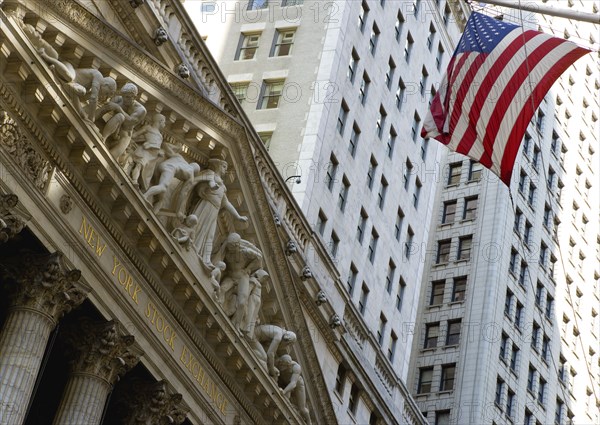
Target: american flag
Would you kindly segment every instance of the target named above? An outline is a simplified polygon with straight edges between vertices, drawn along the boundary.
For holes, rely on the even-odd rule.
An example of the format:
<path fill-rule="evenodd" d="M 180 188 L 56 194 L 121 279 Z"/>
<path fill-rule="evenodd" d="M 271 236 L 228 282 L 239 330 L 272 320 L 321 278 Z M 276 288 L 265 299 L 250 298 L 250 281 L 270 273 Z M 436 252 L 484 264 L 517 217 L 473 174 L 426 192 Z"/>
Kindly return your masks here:
<path fill-rule="evenodd" d="M 434 138 L 446 145 L 453 151 L 469 156 L 494 172 L 508 187 L 517 153 L 528 124 L 541 101 L 556 79 L 574 62 L 589 51 L 571 42 L 495 19 L 473 11 L 468 19 L 465 30 L 451 59 L 439 90 L 433 99 L 421 132 L 422 137 Z"/>

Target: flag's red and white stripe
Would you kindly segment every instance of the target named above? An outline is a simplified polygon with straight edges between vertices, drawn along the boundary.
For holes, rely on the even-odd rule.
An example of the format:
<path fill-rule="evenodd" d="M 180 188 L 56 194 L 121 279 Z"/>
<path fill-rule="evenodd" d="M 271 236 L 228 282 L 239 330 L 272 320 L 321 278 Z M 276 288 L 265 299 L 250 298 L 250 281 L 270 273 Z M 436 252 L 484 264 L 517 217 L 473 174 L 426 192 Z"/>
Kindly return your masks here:
<path fill-rule="evenodd" d="M 466 155 L 476 160 L 499 176 L 504 183 L 509 184 L 515 159 L 523 136 L 534 112 L 553 83 L 573 62 L 589 51 L 570 42 L 535 31 L 525 31 L 519 26 L 505 36 L 489 54 L 469 51 L 459 53 L 452 57 L 440 89 L 432 101 L 431 109 L 424 122 L 421 136 L 434 138 L 447 145 L 452 150 Z"/>

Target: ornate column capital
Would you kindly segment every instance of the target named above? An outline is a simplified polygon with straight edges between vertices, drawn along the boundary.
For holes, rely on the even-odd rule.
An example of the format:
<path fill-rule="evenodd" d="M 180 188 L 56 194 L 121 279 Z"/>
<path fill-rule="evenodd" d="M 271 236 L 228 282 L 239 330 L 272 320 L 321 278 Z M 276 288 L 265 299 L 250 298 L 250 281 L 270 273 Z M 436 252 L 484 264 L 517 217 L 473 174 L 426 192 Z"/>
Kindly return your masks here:
<path fill-rule="evenodd" d="M 181 394 L 171 392 L 169 384 L 165 379 L 155 383 L 149 384 L 140 381 L 131 383 L 131 391 L 127 391 L 128 396 L 124 401 L 126 404 L 124 425 L 144 425 L 148 424 L 165 425 L 179 425 L 184 421 L 190 409 L 188 405 L 184 402 Z"/>
<path fill-rule="evenodd" d="M 126 334 L 122 325 L 116 321 L 102 322 L 94 322 L 88 319 L 82 319 L 65 331 L 65 340 L 71 348 L 74 355 L 71 362 L 73 374 L 85 374 L 98 377 L 113 385 L 120 377 L 137 364 L 143 352 L 134 346 L 134 337 Z"/>
<path fill-rule="evenodd" d="M 17 207 L 18 197 L 13 194 L 0 194 L 0 244 L 4 243 L 20 232 L 25 226 L 25 221 L 20 217 L 13 213 L 13 208 Z"/>
<path fill-rule="evenodd" d="M 12 308 L 26 308 L 37 311 L 48 316 L 56 323 L 63 315 L 81 304 L 85 299 L 90 291 L 88 286 L 78 281 L 82 273 L 78 270 L 67 270 L 64 264 L 62 253 L 56 252 L 51 254 L 40 254 L 26 253 L 20 257 L 3 261 L 0 268 L 10 295 Z"/>

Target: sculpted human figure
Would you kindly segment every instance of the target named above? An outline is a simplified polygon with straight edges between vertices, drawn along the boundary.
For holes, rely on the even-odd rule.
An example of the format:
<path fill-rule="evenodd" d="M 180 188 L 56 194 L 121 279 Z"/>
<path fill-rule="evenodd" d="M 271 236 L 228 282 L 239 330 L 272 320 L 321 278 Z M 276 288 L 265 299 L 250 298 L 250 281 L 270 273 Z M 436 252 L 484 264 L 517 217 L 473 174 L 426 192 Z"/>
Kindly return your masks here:
<path fill-rule="evenodd" d="M 157 113 L 153 115 L 151 123 L 144 126 L 132 134 L 133 139 L 143 134 L 145 141 L 138 146 L 132 155 L 133 166 L 130 172 L 130 176 L 133 182 L 137 185 L 141 175 L 142 177 L 142 186 L 144 190 L 148 188 L 158 159 L 161 152 L 161 148 L 163 141 L 162 131 L 165 127 L 166 123 L 166 119 L 164 115 Z"/>
<path fill-rule="evenodd" d="M 28 24 L 23 25 L 24 30 L 37 50 L 39 54 L 64 84 L 65 89 L 70 96 L 78 112 L 83 118 L 93 122 L 96 117 L 96 111 L 99 103 L 103 103 L 114 96 L 116 91 L 116 83 L 114 79 L 110 77 L 104 77 L 97 69 L 89 68 L 85 68 L 75 69 L 71 63 L 60 59 L 57 51 L 47 42 L 42 37 L 41 33 L 32 26 Z M 87 106 L 83 108 L 82 101 L 87 101 Z"/>
<path fill-rule="evenodd" d="M 196 215 L 188 215 L 184 220 L 182 225 L 174 229 L 171 233 L 172 237 L 182 246 L 187 250 L 190 250 L 192 246 L 194 235 L 194 229 L 198 221 Z"/>
<path fill-rule="evenodd" d="M 250 276 L 253 272 L 261 267 L 262 259 L 262 254 L 260 250 L 250 242 L 243 240 L 239 234 L 235 233 L 231 233 L 227 238 L 219 250 L 218 257 L 223 259 L 227 266 L 227 270 L 221 282 L 220 291 L 221 301 L 225 303 L 225 297 L 229 297 L 229 301 L 233 299 L 233 294 L 230 292 L 235 292 L 235 305 L 232 320 L 236 328 L 240 333 L 244 333 L 242 323 L 248 308 L 250 293 Z"/>
<path fill-rule="evenodd" d="M 296 362 L 292 360 L 291 356 L 285 354 L 277 359 L 277 365 L 280 371 L 279 382 L 285 386 L 282 391 L 285 396 L 289 397 L 292 393 L 294 397 L 294 402 L 305 422 L 310 425 L 311 421 L 309 411 L 306 404 L 306 388 L 304 380 L 301 374 L 301 366 Z"/>
<path fill-rule="evenodd" d="M 200 167 L 197 163 L 188 163 L 179 153 L 179 149 L 171 145 L 165 145 L 164 148 L 166 160 L 158 164 L 157 169 L 160 174 L 159 180 L 157 184 L 149 188 L 144 195 L 145 199 L 150 203 L 154 205 L 154 211 L 157 212 L 161 210 L 163 197 L 166 192 L 169 185 L 175 177 L 186 184 L 191 184 L 195 176 L 199 175 Z M 199 228 L 197 225 L 193 232 L 196 236 Z M 190 214 L 197 217 L 200 223 L 201 217 L 195 214 Z M 154 202 L 157 196 L 158 200 Z"/>
<path fill-rule="evenodd" d="M 262 286 L 267 280 L 269 276 L 265 270 L 259 269 L 250 276 L 250 291 L 246 311 L 242 321 L 241 328 L 242 332 L 249 338 L 254 338 L 254 329 L 256 325 L 261 304 Z"/>
<path fill-rule="evenodd" d="M 211 261 L 214 239 L 217 226 L 217 222 L 219 211 L 224 208 L 227 211 L 236 219 L 241 222 L 247 222 L 247 217 L 240 215 L 236 209 L 229 201 L 226 195 L 226 189 L 222 177 L 227 171 L 228 166 L 226 161 L 218 159 L 209 159 L 208 169 L 201 171 L 197 178 L 194 179 L 195 189 L 200 199 L 191 212 L 197 216 L 199 220 L 195 237 L 194 247 L 204 265 L 211 271 L 214 266 Z"/>
<path fill-rule="evenodd" d="M 275 356 L 279 348 L 285 348 L 296 341 L 296 335 L 292 332 L 275 325 L 256 325 L 254 332 L 254 339 L 249 341 L 251 347 L 259 359 L 267 368 L 270 375 L 275 377 L 279 376 L 279 370 L 275 366 Z M 267 352 L 263 347 L 263 343 L 268 344 Z"/>
<path fill-rule="evenodd" d="M 102 131 L 102 137 L 106 143 L 112 135 L 113 140 L 109 147 L 110 153 L 119 163 L 123 164 L 126 160 L 122 156 L 126 151 L 131 141 L 134 127 L 141 123 L 146 115 L 146 109 L 136 99 L 139 90 L 135 84 L 128 82 L 121 89 L 118 96 L 100 108 L 97 115 L 100 116 L 110 111 L 115 112 L 105 125 Z"/>
<path fill-rule="evenodd" d="M 211 272 L 211 276 L 210 281 L 213 287 L 214 291 L 215 299 L 220 301 L 221 297 L 220 284 L 223 274 L 226 269 L 226 264 L 222 261 L 215 262 L 215 268 Z"/>

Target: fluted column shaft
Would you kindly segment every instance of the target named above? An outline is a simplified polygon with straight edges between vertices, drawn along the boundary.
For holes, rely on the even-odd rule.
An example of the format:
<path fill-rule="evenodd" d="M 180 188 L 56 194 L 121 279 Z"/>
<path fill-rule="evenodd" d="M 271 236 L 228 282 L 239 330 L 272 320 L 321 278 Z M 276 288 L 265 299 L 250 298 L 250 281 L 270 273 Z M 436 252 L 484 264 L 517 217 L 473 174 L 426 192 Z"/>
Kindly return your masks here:
<path fill-rule="evenodd" d="M 9 313 L 0 333 L 0 424 L 15 425 L 20 424 L 24 421 L 27 408 L 43 358 L 44 353 L 50 334 L 56 323 L 47 315 L 29 308 L 13 308 Z"/>
<path fill-rule="evenodd" d="M 85 373 L 73 373 L 70 377 L 56 417 L 54 421 L 54 425 L 91 425 L 100 424 L 104 407 L 106 403 L 111 386 L 107 381 L 99 377 Z"/>

